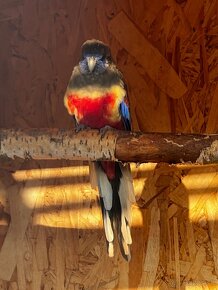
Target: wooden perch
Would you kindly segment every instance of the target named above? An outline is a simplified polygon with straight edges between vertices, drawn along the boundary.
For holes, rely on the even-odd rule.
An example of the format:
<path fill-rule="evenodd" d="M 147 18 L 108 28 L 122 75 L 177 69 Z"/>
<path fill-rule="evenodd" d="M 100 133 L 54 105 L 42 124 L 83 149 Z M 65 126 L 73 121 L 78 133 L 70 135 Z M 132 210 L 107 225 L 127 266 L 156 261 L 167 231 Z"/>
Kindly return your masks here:
<path fill-rule="evenodd" d="M 15 156 L 27 159 L 57 159 L 80 160 L 117 160 L 125 162 L 159 162 L 176 163 L 187 162 L 210 163 L 218 163 L 218 135 L 177 134 L 163 133 L 147 133 L 147 134 L 131 132 L 111 130 L 102 133 L 97 130 L 86 130 L 78 132 L 65 129 L 27 129 L 23 130 L 7 129 L 0 129 L 0 157 L 5 157 L 14 158 Z"/>

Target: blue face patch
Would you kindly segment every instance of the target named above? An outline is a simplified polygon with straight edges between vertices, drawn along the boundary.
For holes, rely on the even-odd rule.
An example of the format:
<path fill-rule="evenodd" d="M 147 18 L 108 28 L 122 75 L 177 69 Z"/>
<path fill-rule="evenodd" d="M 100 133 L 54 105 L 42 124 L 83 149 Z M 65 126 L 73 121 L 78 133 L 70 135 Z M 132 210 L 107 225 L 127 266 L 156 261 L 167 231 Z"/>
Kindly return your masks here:
<path fill-rule="evenodd" d="M 82 74 L 88 74 L 89 72 L 88 66 L 87 59 L 84 59 L 80 61 L 79 64 L 80 70 Z"/>

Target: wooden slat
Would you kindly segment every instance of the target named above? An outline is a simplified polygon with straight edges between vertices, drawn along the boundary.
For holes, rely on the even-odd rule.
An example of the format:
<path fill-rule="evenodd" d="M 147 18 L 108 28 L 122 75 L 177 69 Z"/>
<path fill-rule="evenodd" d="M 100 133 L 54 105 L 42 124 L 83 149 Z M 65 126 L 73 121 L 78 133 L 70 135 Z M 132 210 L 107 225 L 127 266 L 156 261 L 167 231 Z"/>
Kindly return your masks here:
<path fill-rule="evenodd" d="M 211 133 L 216 133 L 218 130 L 218 118 L 217 109 L 216 109 L 218 106 L 218 84 L 214 92 L 213 99 L 211 105 L 211 107 L 209 113 L 208 121 L 207 123 L 206 132 Z"/>
<path fill-rule="evenodd" d="M 147 73 L 150 77 L 159 87 L 162 90 L 171 97 L 176 99 L 181 97 L 186 93 L 187 89 L 178 76 L 174 70 L 169 64 L 166 60 L 159 52 L 143 35 L 131 21 L 122 11 L 110 22 L 109 27 L 110 31 L 117 39 L 121 44 L 131 55 L 135 57 L 139 64 L 143 66 Z M 129 41 L 130 35 L 131 37 L 131 41 Z"/>
<path fill-rule="evenodd" d="M 10 201 L 13 208 L 13 213 L 12 220 L 10 225 L 2 247 L 0 253 L 0 278 L 4 280 L 10 281 L 16 265 L 18 263 L 19 267 L 22 262 L 22 256 L 21 258 L 22 251 L 18 251 L 19 246 L 20 245 L 16 243 L 22 243 L 29 221 L 32 211 L 35 205 L 36 199 L 42 183 L 40 179 L 35 183 L 37 189 L 33 191 L 31 187 L 30 187 L 32 183 L 31 180 L 25 183 L 24 187 L 21 187 L 20 191 L 18 191 L 16 186 L 12 186 L 10 189 Z M 28 200 L 28 207 L 24 205 L 23 200 L 24 199 Z M 24 287 L 23 283 L 25 283 L 23 280 L 19 283 Z M 20 275 L 21 279 L 24 279 L 23 274 Z M 16 193 L 16 201 L 13 196 Z M 15 251 L 12 249 L 18 249 Z M 19 257 L 16 255 L 19 254 Z"/>
<path fill-rule="evenodd" d="M 215 196 L 211 196 L 211 198 L 207 201 L 206 206 L 208 219 L 209 229 L 209 233 L 212 245 L 212 249 L 213 253 L 215 268 L 215 272 L 218 276 L 218 254 L 217 256 L 218 248 L 218 202 L 216 197 Z"/>
<path fill-rule="evenodd" d="M 179 254 L 179 248 L 178 231 L 178 226 L 177 219 L 175 216 L 173 219 L 174 238 L 174 244 L 175 260 L 175 264 L 176 280 L 176 289 L 180 289 L 180 271 Z"/>
<path fill-rule="evenodd" d="M 156 275 L 159 262 L 160 239 L 160 228 L 159 224 L 160 214 L 159 210 L 155 205 L 151 210 L 151 215 L 150 228 L 148 236 L 148 240 L 145 258 L 144 262 L 142 275 L 139 287 L 144 288 L 150 287 L 152 288 L 153 287 Z"/>

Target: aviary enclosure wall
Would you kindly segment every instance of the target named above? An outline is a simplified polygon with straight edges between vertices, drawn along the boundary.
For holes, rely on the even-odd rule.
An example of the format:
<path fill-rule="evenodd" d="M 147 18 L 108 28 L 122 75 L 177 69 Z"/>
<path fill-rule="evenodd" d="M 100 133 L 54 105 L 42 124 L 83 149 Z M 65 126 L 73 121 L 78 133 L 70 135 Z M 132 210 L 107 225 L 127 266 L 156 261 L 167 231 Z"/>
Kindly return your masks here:
<path fill-rule="evenodd" d="M 133 206 L 133 234 L 132 259 L 129 264 L 124 262 L 117 250 L 113 259 L 108 258 L 96 192 L 90 188 L 87 163 L 62 161 L 25 161 L 17 159 L 1 161 L 0 166 L 0 289 L 38 290 L 121 289 L 218 289 L 218 166 L 147 164 L 132 167 L 137 204 Z M 0 0 L 0 127 L 9 128 L 45 127 L 72 128 L 72 122 L 63 105 L 63 96 L 73 67 L 78 60 L 82 42 L 91 38 L 101 39 L 110 45 L 114 59 L 123 73 L 128 85 L 134 130 L 168 132 L 218 133 L 218 49 L 218 1 L 214 0 L 136 0 L 99 1 L 95 0 Z"/>

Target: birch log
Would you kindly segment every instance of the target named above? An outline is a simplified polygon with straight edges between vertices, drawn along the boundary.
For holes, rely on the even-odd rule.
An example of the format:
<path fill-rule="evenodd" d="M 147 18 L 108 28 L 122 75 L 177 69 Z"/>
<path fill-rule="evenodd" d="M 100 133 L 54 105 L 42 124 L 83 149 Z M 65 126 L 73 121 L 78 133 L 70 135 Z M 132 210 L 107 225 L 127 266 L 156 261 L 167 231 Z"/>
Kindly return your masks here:
<path fill-rule="evenodd" d="M 209 163 L 218 163 L 218 135 L 177 134 L 165 133 L 146 133 L 111 130 L 104 132 L 100 132 L 97 130 L 85 130 L 78 132 L 72 130 L 62 129 L 0 129 L 0 157 L 14 158 L 15 156 L 26 159 L 57 159 L 80 160 L 115 160 L 125 162 L 158 162 L 177 163 L 186 162 Z"/>

